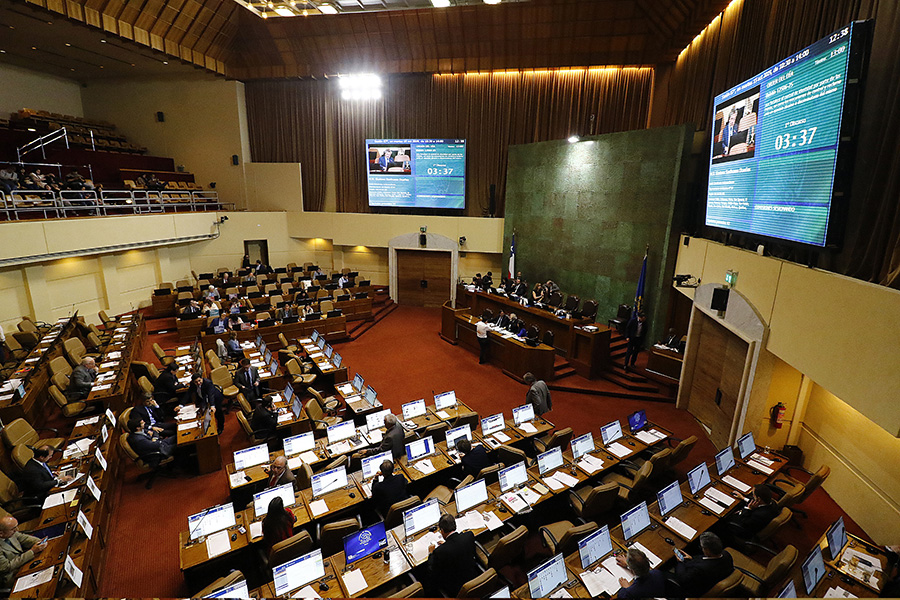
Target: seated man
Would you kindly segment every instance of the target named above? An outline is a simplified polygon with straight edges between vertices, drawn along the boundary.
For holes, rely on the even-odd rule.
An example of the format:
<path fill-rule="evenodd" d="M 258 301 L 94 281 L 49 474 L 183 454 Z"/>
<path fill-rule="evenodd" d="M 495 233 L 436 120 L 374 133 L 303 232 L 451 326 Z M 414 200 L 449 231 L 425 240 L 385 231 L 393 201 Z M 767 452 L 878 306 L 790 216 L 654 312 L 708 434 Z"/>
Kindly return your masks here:
<path fill-rule="evenodd" d="M 685 554 L 683 559 L 679 558 L 673 573 L 675 580 L 681 588 L 681 594 L 687 597 L 700 597 L 716 584 L 730 575 L 734 570 L 733 560 L 730 554 L 724 551 L 721 539 L 714 533 L 708 531 L 699 535 L 699 543 L 703 556 L 695 558 Z"/>
<path fill-rule="evenodd" d="M 176 444 L 176 439 L 174 435 L 167 437 L 162 437 L 158 434 L 148 429 L 145 422 L 138 418 L 129 419 L 128 426 L 129 435 L 127 441 L 136 454 L 143 460 L 148 461 L 150 465 L 155 467 L 162 460 L 172 455 Z"/>
<path fill-rule="evenodd" d="M 34 449 L 32 458 L 24 465 L 20 478 L 20 487 L 24 496 L 44 500 L 52 489 L 71 480 L 69 476 L 54 474 L 47 464 L 52 455 L 53 449 L 49 446 L 44 445 Z"/>
<path fill-rule="evenodd" d="M 240 367 L 235 373 L 233 379 L 234 383 L 247 400 L 251 403 L 262 398 L 261 384 L 258 369 L 252 366 L 249 359 L 243 358 L 240 362 Z"/>
<path fill-rule="evenodd" d="M 666 582 L 664 573 L 657 569 L 651 569 L 649 560 L 643 552 L 636 548 L 631 548 L 624 554 L 616 556 L 616 561 L 619 566 L 632 572 L 636 577 L 631 581 L 624 578 L 619 578 L 620 589 L 617 594 L 617 598 L 646 598 L 661 597 L 665 595 Z"/>
<path fill-rule="evenodd" d="M 94 358 L 89 357 L 85 357 L 77 367 L 71 372 L 69 385 L 66 389 L 66 396 L 71 401 L 80 401 L 86 399 L 89 395 L 93 384 L 97 377 L 97 371 Z"/>
<path fill-rule="evenodd" d="M 746 506 L 727 518 L 725 525 L 726 529 L 725 534 L 728 538 L 745 541 L 750 540 L 770 523 L 782 510 L 774 503 L 772 490 L 765 485 L 760 484 L 753 487 L 750 499 L 744 498 Z"/>
<path fill-rule="evenodd" d="M 258 439 L 271 439 L 277 437 L 278 412 L 273 403 L 271 395 L 262 399 L 256 406 L 253 411 L 251 418 L 251 426 L 255 434 Z"/>
<path fill-rule="evenodd" d="M 176 373 L 178 369 L 177 363 L 172 362 L 164 367 L 157 379 L 154 385 L 154 392 L 166 405 L 170 400 L 175 399 L 178 405 L 176 409 L 182 404 L 184 404 L 184 397 L 188 390 L 187 386 L 183 386 L 178 380 Z"/>
<path fill-rule="evenodd" d="M 386 516 L 391 505 L 408 497 L 407 486 L 407 481 L 403 474 L 393 474 L 394 467 L 392 462 L 388 460 L 384 460 L 380 466 L 380 473 L 373 478 L 372 489 L 372 499 L 376 508 L 382 515 Z"/>
<path fill-rule="evenodd" d="M 459 451 L 461 455 L 460 461 L 463 466 L 464 474 L 476 477 L 482 469 L 493 464 L 490 460 L 483 445 L 479 444 L 473 447 L 470 441 L 464 437 L 456 442 L 456 447 Z"/>
<path fill-rule="evenodd" d="M 427 562 L 426 597 L 440 597 L 442 592 L 450 597 L 455 597 L 463 584 L 478 576 L 475 554 L 475 536 L 470 530 L 457 534 L 455 517 L 444 513 L 439 519 L 439 528 L 444 540 L 439 546 L 430 545 L 429 550 L 430 554 Z"/>
<path fill-rule="evenodd" d="M 42 553 L 47 544 L 46 539 L 40 541 L 38 538 L 18 531 L 18 522 L 13 516 L 7 516 L 0 519 L 0 585 L 5 588 L 11 587 L 17 572 L 21 567 L 29 563 Z"/>
<path fill-rule="evenodd" d="M 229 355 L 233 360 L 240 360 L 244 355 L 236 334 L 235 332 L 230 332 L 228 340 L 225 345 Z"/>
<path fill-rule="evenodd" d="M 191 300 L 181 311 L 181 316 L 186 317 L 193 317 L 197 316 L 201 314 L 201 308 L 199 304 L 196 300 Z"/>
<path fill-rule="evenodd" d="M 144 421 L 153 432 L 161 434 L 166 437 L 175 435 L 177 431 L 177 424 L 173 422 L 168 423 L 164 422 L 165 417 L 162 410 L 157 403 L 151 393 L 145 392 L 143 395 L 143 403 L 132 410 L 131 415 L 131 419 L 138 418 Z"/>
<path fill-rule="evenodd" d="M 278 455 L 272 462 L 270 466 L 264 469 L 267 474 L 268 472 L 269 478 L 266 487 L 271 488 L 289 483 L 293 484 L 296 492 L 296 479 L 291 470 L 287 468 L 287 458 L 283 455 Z"/>
<path fill-rule="evenodd" d="M 396 416 L 392 414 L 387 414 L 384 419 L 384 425 L 386 431 L 379 446 L 371 448 L 354 453 L 353 457 L 356 458 L 377 454 L 390 450 L 395 460 L 405 455 L 405 431 Z"/>

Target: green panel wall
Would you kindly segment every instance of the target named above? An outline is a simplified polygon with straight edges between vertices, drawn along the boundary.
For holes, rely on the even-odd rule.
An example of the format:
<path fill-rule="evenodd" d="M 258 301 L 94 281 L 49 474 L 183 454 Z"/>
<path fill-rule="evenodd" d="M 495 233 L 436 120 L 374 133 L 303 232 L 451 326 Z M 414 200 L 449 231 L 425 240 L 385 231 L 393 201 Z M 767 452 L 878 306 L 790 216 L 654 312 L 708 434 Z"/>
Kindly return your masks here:
<path fill-rule="evenodd" d="M 514 230 L 517 234 L 517 266 L 530 285 L 553 278 L 564 293 L 574 293 L 583 300 L 596 299 L 599 304 L 597 321 L 603 322 L 615 316 L 618 304 L 632 304 L 646 246 L 650 246 L 644 304 L 650 323 L 650 340 L 661 338 L 681 224 L 680 183 L 690 150 L 690 126 L 677 126 L 593 136 L 572 145 L 565 140 L 510 146 L 506 196 L 504 265 L 508 264 L 509 243 Z"/>

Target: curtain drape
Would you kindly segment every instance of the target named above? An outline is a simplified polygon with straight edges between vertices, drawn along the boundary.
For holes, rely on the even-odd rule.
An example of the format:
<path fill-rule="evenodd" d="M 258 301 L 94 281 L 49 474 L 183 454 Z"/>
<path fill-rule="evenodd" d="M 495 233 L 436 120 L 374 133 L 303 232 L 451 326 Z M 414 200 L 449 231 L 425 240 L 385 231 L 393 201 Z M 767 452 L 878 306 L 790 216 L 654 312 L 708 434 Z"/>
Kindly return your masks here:
<path fill-rule="evenodd" d="M 593 135 L 646 127 L 651 97 L 653 69 L 584 69 L 444 75 L 398 75 L 385 78 L 382 100 L 366 102 L 340 101 L 332 81 L 276 82 L 248 83 L 246 89 L 252 153 L 254 161 L 301 161 L 306 210 L 321 210 L 324 203 L 326 161 L 334 161 L 338 212 L 368 212 L 364 139 L 369 138 L 467 139 L 467 213 L 474 216 L 488 215 L 489 185 L 496 184 L 497 214 L 502 216 L 508 145 L 567 138 L 570 134 Z M 333 156 L 328 156 L 324 147 L 327 134 L 333 135 Z M 328 104 L 329 122 L 324 121 Z"/>
<path fill-rule="evenodd" d="M 900 144 L 900 33 L 900 3 L 895 0 L 740 0 L 731 4 L 678 58 L 666 77 L 667 97 L 654 99 L 654 107 L 664 112 L 660 124 L 694 123 L 698 130 L 709 130 L 714 95 L 753 76 L 782 58 L 812 43 L 853 20 L 875 19 L 875 29 L 867 78 L 865 83 L 852 190 L 842 250 L 835 255 L 831 269 L 858 278 L 900 288 Z"/>

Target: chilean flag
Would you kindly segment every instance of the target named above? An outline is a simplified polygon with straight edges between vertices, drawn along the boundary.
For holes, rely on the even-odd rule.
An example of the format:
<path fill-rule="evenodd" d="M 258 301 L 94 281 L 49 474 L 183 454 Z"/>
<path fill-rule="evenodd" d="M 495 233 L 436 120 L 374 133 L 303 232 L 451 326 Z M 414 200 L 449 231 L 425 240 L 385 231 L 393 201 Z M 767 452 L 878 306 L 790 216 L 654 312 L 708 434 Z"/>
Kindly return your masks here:
<path fill-rule="evenodd" d="M 513 280 L 515 276 L 515 264 L 516 242 L 516 235 L 514 232 L 512 236 L 510 254 L 508 266 L 508 279 Z"/>

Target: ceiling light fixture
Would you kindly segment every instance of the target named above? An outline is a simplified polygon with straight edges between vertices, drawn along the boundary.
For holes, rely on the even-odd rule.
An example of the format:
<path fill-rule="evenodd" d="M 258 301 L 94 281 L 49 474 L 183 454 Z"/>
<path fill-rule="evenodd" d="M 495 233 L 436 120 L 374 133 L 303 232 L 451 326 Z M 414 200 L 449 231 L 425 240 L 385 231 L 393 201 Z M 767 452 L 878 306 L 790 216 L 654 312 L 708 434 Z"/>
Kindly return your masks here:
<path fill-rule="evenodd" d="M 276 8 L 274 12 L 280 16 L 287 17 L 295 16 L 295 14 L 292 10 L 282 7 L 278 7 L 280 8 Z"/>
<path fill-rule="evenodd" d="M 571 143 L 577 143 L 579 140 L 580 142 L 580 137 L 577 135 L 573 135 L 568 138 L 568 142 Z"/>
<path fill-rule="evenodd" d="M 501 0 L 483 0 L 485 4 L 494 5 L 499 4 Z"/>
<path fill-rule="evenodd" d="M 333 5 L 326 3 L 318 5 L 318 8 L 321 13 L 326 14 L 332 15 L 333 14 L 337 14 L 337 9 Z"/>
<path fill-rule="evenodd" d="M 442 8 L 449 7 L 450 5 L 450 0 L 431 0 L 433 7 L 438 8 Z"/>
<path fill-rule="evenodd" d="M 382 98 L 381 86 L 382 88 L 382 80 L 378 75 L 372 74 L 339 75 L 339 83 L 342 98 L 346 100 L 370 100 Z"/>

